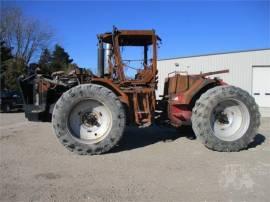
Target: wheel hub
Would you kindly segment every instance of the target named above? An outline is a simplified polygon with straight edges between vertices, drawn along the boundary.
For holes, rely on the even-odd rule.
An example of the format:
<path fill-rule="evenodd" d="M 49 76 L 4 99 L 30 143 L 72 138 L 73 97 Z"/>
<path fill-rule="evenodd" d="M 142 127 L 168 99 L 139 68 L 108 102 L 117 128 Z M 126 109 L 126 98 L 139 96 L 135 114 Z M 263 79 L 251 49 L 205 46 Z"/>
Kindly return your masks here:
<path fill-rule="evenodd" d="M 111 113 L 107 107 L 102 103 L 96 100 L 89 99 L 80 102 L 75 105 L 69 116 L 68 123 L 70 134 L 75 138 L 84 143 L 89 144 L 93 144 L 99 142 L 105 138 L 109 133 L 112 127 L 112 117 Z"/>
<path fill-rule="evenodd" d="M 81 122 L 88 127 L 99 126 L 100 126 L 99 121 L 98 123 L 98 118 L 99 118 L 97 114 L 94 112 L 87 112 L 83 114 L 82 117 Z"/>
<path fill-rule="evenodd" d="M 211 118 L 211 127 L 213 131 L 215 136 L 222 140 L 227 141 L 234 141 L 240 138 L 244 135 L 248 128 L 250 121 L 250 117 L 249 112 L 246 106 L 241 101 L 232 99 L 227 100 L 223 101 L 216 106 L 214 107 L 213 112 Z"/>
<path fill-rule="evenodd" d="M 228 116 L 225 112 L 224 114 L 224 110 L 223 112 L 217 114 L 216 117 L 216 118 L 220 124 L 229 124 L 230 123 L 228 117 Z"/>

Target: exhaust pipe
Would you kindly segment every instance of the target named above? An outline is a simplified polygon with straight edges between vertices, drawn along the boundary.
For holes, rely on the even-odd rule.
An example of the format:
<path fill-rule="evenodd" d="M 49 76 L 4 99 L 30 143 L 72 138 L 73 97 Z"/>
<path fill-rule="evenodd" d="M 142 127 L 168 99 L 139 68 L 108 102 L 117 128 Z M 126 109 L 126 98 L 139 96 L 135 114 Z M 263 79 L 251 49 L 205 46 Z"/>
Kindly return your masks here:
<path fill-rule="evenodd" d="M 99 41 L 98 54 L 98 76 L 100 77 L 104 77 L 104 51 L 103 42 L 101 41 Z"/>
<path fill-rule="evenodd" d="M 112 53 L 112 45 L 108 43 L 105 43 L 105 56 L 104 60 L 105 64 L 104 69 L 105 67 L 104 72 L 105 76 L 107 73 L 107 76 L 110 72 L 109 71 L 109 61 L 111 57 Z"/>

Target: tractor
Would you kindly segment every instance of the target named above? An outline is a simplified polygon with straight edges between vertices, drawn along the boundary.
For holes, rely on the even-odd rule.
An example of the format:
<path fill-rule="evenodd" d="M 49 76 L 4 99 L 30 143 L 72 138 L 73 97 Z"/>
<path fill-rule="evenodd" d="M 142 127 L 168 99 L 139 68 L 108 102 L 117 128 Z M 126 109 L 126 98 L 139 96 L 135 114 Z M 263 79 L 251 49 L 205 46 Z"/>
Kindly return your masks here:
<path fill-rule="evenodd" d="M 39 68 L 19 77 L 18 82 L 23 95 L 25 115 L 29 121 L 51 121 L 56 137 L 67 149 L 81 155 L 92 155 L 106 153 L 116 146 L 123 135 L 126 126 L 135 125 L 139 127 L 148 127 L 154 124 L 159 125 L 161 124 L 178 128 L 184 125 L 191 125 L 196 136 L 207 148 L 217 151 L 225 151 L 230 152 L 239 151 L 247 148 L 257 134 L 257 130 L 260 124 L 260 113 L 253 97 L 247 92 L 237 87 L 229 85 L 217 77 L 212 78 L 208 76 L 229 72 L 225 70 L 191 75 L 181 72 L 171 72 L 165 80 L 164 94 L 157 99 L 156 95 L 157 83 L 157 50 L 161 40 L 154 30 L 119 30 L 114 26 L 112 31 L 97 35 L 98 43 L 98 66 L 96 75 L 87 69 L 77 68 L 69 72 L 55 72 L 50 75 L 44 75 Z M 136 68 L 130 66 L 131 60 L 123 59 L 123 51 L 136 47 L 141 49 L 141 59 L 135 61 Z M 129 69 L 133 69 L 135 72 L 131 77 Z"/>

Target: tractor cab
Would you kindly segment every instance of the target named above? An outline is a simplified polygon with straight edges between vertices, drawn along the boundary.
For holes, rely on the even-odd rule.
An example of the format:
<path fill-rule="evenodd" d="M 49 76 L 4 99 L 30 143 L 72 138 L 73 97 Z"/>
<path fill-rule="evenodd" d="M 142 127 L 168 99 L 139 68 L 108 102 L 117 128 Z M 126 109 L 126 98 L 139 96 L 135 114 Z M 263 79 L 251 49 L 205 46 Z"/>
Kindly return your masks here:
<path fill-rule="evenodd" d="M 157 42 L 161 40 L 156 34 L 154 30 L 119 30 L 114 27 L 112 32 L 108 32 L 103 34 L 98 35 L 98 39 L 99 43 L 98 47 L 98 76 L 101 77 L 109 78 L 122 83 L 123 84 L 137 84 L 135 85 L 150 83 L 155 82 L 155 78 L 157 71 Z M 133 58 L 138 57 L 140 58 Z"/>

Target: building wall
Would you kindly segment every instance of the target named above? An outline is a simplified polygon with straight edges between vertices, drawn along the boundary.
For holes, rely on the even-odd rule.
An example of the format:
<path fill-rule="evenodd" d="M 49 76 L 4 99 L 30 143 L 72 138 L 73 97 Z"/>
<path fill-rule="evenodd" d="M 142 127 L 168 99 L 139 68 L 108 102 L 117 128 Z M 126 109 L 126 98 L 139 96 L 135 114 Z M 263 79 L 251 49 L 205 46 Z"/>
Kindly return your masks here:
<path fill-rule="evenodd" d="M 221 74 L 213 76 L 222 78 L 226 82 L 232 85 L 238 86 L 252 94 L 252 66 L 263 65 L 270 65 L 270 49 L 266 50 L 261 50 L 242 52 L 229 53 L 209 55 L 201 56 L 187 57 L 171 59 L 159 60 L 158 63 L 158 76 L 159 80 L 157 92 L 157 99 L 159 99 L 159 95 L 163 95 L 163 89 L 165 78 L 168 77 L 168 73 L 175 71 L 186 71 L 190 74 L 197 74 L 201 72 L 215 71 L 225 69 L 229 69 L 230 72 L 226 74 Z M 180 66 L 176 66 L 177 63 Z M 270 80 L 270 74 L 269 77 Z"/>

